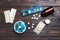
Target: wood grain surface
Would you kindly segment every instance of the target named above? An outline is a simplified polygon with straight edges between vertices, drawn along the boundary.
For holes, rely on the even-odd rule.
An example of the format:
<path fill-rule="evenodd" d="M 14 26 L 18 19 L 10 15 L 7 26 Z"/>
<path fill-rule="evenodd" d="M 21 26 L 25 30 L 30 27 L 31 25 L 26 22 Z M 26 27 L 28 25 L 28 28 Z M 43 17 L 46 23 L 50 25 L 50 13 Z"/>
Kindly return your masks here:
<path fill-rule="evenodd" d="M 60 0 L 0 0 L 0 40 L 60 40 Z M 30 17 L 31 18 L 32 15 L 31 15 L 24 17 L 21 15 L 21 10 L 23 9 L 27 9 L 30 7 L 28 6 L 34 5 L 38 5 L 36 4 L 41 4 L 44 8 L 49 6 L 53 6 L 55 10 L 54 14 L 47 17 L 40 17 L 38 21 L 34 20 L 31 20 L 31 23 L 35 23 L 34 27 L 36 27 L 36 26 L 39 22 L 41 20 L 48 18 L 51 20 L 51 24 L 47 25 L 46 26 L 41 32 L 38 36 L 37 34 L 33 32 L 33 29 L 28 30 L 28 29 L 22 34 L 16 34 L 13 29 L 13 26 L 15 22 L 22 20 L 23 21 L 27 23 L 26 19 L 27 21 Z M 7 10 L 11 9 L 12 8 L 16 8 L 17 10 L 16 17 L 15 15 L 14 23 L 13 24 L 6 24 L 5 21 L 4 15 L 4 11 Z M 38 14 L 40 14 L 39 12 Z M 30 24 L 29 26 L 31 26 Z"/>

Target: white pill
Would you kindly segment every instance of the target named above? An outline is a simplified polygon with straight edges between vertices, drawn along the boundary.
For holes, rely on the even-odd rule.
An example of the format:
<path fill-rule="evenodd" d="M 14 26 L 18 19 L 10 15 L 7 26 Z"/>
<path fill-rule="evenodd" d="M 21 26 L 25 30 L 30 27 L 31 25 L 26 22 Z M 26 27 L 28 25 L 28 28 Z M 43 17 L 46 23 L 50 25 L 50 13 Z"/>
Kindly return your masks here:
<path fill-rule="evenodd" d="M 38 18 L 35 19 L 38 20 Z"/>
<path fill-rule="evenodd" d="M 31 24 L 34 25 L 34 23 Z"/>
<path fill-rule="evenodd" d="M 31 26 L 31 28 L 34 28 L 34 26 Z"/>
<path fill-rule="evenodd" d="M 30 29 L 30 27 L 27 28 Z"/>
<path fill-rule="evenodd" d="M 40 17 L 41 17 L 41 15 L 37 16 Z"/>
<path fill-rule="evenodd" d="M 35 19 L 36 19 L 36 17 L 32 18 Z"/>
<path fill-rule="evenodd" d="M 27 23 L 30 24 L 30 22 Z"/>
<path fill-rule="evenodd" d="M 34 14 L 37 15 L 39 14 Z"/>
<path fill-rule="evenodd" d="M 31 17 L 31 19 L 34 19 L 34 17 Z"/>
<path fill-rule="evenodd" d="M 46 24 L 50 24 L 51 22 L 49 19 L 45 19 L 45 22 Z"/>
<path fill-rule="evenodd" d="M 35 17 L 35 15 L 32 16 Z"/>

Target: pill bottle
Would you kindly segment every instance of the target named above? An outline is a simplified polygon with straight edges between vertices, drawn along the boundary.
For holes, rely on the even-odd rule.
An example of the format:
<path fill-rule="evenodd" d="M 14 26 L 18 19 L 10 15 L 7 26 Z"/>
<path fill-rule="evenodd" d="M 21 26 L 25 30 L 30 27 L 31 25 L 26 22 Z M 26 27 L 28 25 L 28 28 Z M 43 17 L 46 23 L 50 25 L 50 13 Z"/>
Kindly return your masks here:
<path fill-rule="evenodd" d="M 41 16 L 44 17 L 49 16 L 47 15 L 52 15 L 54 11 L 54 8 L 53 7 L 49 7 L 45 9 L 41 12 Z"/>

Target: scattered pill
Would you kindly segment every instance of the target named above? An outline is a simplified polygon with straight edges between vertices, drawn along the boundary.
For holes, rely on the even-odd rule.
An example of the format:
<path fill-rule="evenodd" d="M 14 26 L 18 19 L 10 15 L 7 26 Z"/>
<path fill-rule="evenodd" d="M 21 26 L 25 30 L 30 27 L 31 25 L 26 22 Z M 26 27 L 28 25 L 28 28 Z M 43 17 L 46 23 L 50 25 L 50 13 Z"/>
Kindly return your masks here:
<path fill-rule="evenodd" d="M 35 19 L 38 20 L 38 18 Z"/>
<path fill-rule="evenodd" d="M 34 14 L 37 16 L 39 14 Z"/>
<path fill-rule="evenodd" d="M 30 24 L 30 22 L 27 23 Z"/>
<path fill-rule="evenodd" d="M 34 19 L 34 17 L 31 17 L 31 19 Z"/>
<path fill-rule="evenodd" d="M 27 28 L 30 29 L 30 27 Z"/>
<path fill-rule="evenodd" d="M 31 24 L 34 25 L 34 23 Z"/>
<path fill-rule="evenodd" d="M 31 26 L 31 28 L 34 28 L 34 26 Z"/>
<path fill-rule="evenodd" d="M 35 15 L 32 16 L 35 17 Z"/>
<path fill-rule="evenodd" d="M 36 17 L 32 18 L 35 19 L 36 19 Z"/>
<path fill-rule="evenodd" d="M 41 15 L 37 16 L 40 17 L 41 17 Z"/>

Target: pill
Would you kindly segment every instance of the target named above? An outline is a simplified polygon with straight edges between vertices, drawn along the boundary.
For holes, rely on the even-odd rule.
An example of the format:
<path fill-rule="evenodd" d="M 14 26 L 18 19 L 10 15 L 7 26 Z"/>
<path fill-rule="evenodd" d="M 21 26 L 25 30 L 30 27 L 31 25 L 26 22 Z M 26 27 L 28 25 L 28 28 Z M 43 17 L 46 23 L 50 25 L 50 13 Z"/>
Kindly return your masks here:
<path fill-rule="evenodd" d="M 38 20 L 38 18 L 35 19 Z"/>
<path fill-rule="evenodd" d="M 32 18 L 35 19 L 36 19 L 36 17 Z"/>
<path fill-rule="evenodd" d="M 35 15 L 32 16 L 35 17 Z"/>
<path fill-rule="evenodd" d="M 30 29 L 30 27 L 27 28 Z"/>
<path fill-rule="evenodd" d="M 34 17 L 31 17 L 31 19 L 34 19 Z"/>
<path fill-rule="evenodd" d="M 34 26 L 31 26 L 31 28 L 34 28 Z"/>
<path fill-rule="evenodd" d="M 31 24 L 34 25 L 34 23 Z"/>
<path fill-rule="evenodd" d="M 39 14 L 34 14 L 37 16 Z"/>
<path fill-rule="evenodd" d="M 27 23 L 30 24 L 30 22 Z"/>
<path fill-rule="evenodd" d="M 37 16 L 40 17 L 41 17 L 41 15 Z"/>

